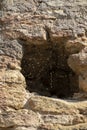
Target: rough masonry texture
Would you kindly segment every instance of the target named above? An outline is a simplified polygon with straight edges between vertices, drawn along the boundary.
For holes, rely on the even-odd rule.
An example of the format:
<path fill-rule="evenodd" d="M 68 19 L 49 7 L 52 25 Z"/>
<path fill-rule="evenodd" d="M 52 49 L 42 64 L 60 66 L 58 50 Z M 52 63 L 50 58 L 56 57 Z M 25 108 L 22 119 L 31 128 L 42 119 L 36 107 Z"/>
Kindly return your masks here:
<path fill-rule="evenodd" d="M 0 130 L 87 130 L 87 0 L 1 0 L 0 3 Z"/>

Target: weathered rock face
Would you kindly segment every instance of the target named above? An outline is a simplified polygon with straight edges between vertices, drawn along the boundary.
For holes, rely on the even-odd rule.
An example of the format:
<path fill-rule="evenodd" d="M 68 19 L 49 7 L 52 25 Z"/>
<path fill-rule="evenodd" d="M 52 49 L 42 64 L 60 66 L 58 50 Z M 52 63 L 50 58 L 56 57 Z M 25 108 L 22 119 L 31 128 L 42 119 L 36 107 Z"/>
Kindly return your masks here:
<path fill-rule="evenodd" d="M 87 48 L 86 46 L 83 50 L 82 48 L 82 52 L 81 50 L 78 54 L 74 54 L 70 56 L 68 62 L 70 66 L 79 76 L 79 86 L 80 90 L 85 91 L 83 92 L 87 92 L 87 71 L 86 67 L 87 59 L 87 55 L 86 50 L 87 52 Z"/>
<path fill-rule="evenodd" d="M 87 130 L 87 73 L 87 23 L 87 0 L 72 0 L 74 1 L 66 0 L 28 0 L 2 0 L 0 3 L 0 130 L 75 130 Z M 60 99 L 56 98 L 66 98 L 66 100 Z"/>

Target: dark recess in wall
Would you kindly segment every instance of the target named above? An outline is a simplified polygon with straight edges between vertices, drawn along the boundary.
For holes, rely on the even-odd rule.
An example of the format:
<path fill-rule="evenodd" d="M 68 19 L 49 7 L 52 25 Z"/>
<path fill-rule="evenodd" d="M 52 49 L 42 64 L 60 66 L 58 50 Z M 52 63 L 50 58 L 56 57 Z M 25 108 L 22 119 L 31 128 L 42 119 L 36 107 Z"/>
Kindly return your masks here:
<path fill-rule="evenodd" d="M 25 77 L 27 85 L 27 89 L 31 92 L 35 92 L 39 94 L 40 95 L 45 96 L 49 96 L 49 97 L 53 96 L 57 96 L 59 98 L 65 98 L 72 97 L 74 93 L 79 91 L 78 82 L 78 77 L 69 67 L 67 63 L 68 54 L 67 53 L 64 48 L 64 43 L 61 42 L 61 43 L 50 44 L 36 45 L 28 43 L 29 44 L 25 44 L 26 41 L 22 41 L 24 40 L 22 39 L 18 41 L 23 45 L 23 56 L 21 64 L 22 69 L 22 73 Z"/>

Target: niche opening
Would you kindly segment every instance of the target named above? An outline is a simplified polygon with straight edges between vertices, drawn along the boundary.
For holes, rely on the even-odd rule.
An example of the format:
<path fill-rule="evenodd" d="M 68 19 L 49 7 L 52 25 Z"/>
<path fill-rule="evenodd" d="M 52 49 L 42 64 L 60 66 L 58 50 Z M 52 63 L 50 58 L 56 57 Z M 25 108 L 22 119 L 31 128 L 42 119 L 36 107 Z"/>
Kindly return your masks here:
<path fill-rule="evenodd" d="M 25 77 L 27 85 L 27 90 L 29 90 L 29 92 L 35 92 L 40 95 L 44 96 L 48 96 L 50 97 L 55 96 L 59 98 L 65 98 L 72 97 L 74 93 L 78 92 L 79 91 L 78 82 L 78 77 L 69 67 L 67 63 L 68 54 L 67 53 L 64 48 L 64 44 L 60 44 L 56 43 L 52 45 L 50 44 L 39 45 L 29 44 L 23 44 L 23 56 L 21 64 L 22 69 L 22 73 Z"/>

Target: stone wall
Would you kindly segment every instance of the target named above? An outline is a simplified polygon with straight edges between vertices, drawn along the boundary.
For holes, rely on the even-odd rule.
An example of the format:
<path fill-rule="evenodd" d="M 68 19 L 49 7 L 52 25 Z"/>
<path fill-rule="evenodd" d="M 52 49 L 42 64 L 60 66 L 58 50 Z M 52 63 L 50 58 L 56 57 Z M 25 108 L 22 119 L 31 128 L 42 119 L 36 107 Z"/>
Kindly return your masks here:
<path fill-rule="evenodd" d="M 87 67 L 87 17 L 87 4 L 86 0 L 80 1 L 82 0 L 61 0 L 30 0 L 1 0 L 0 5 L 0 130 L 87 130 Z"/>

